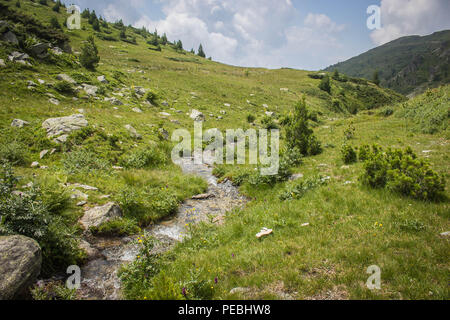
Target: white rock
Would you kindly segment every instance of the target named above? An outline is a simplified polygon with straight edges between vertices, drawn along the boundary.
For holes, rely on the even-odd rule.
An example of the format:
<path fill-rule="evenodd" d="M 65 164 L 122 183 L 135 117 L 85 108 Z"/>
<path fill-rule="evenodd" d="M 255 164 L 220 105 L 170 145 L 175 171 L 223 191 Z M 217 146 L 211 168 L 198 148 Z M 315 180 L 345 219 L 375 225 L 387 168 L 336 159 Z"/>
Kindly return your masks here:
<path fill-rule="evenodd" d="M 51 138 L 62 134 L 66 134 L 71 132 L 75 130 L 78 130 L 89 125 L 83 114 L 76 114 L 70 116 L 58 118 L 52 118 L 48 119 L 43 122 L 42 127 L 47 130 L 48 137 Z"/>
<path fill-rule="evenodd" d="M 118 218 L 122 216 L 122 212 L 119 206 L 111 202 L 103 206 L 96 207 L 91 209 L 86 212 L 80 221 L 81 224 L 87 229 L 91 227 L 96 227 L 114 218 Z"/>
<path fill-rule="evenodd" d="M 132 109 L 132 111 L 138 113 L 142 113 L 143 111 L 139 108 L 136 107 Z"/>
<path fill-rule="evenodd" d="M 192 119 L 195 121 L 203 121 L 205 118 L 202 112 L 199 111 L 195 109 L 194 108 L 191 112 L 190 117 Z"/>
<path fill-rule="evenodd" d="M 258 239 L 271 234 L 273 233 L 273 230 L 272 229 L 264 228 L 266 227 L 262 228 L 260 232 L 256 234 L 256 236 Z"/>
<path fill-rule="evenodd" d="M 62 81 L 66 81 L 72 84 L 76 84 L 76 81 L 66 74 L 60 74 L 55 78 L 58 80 Z"/>
<path fill-rule="evenodd" d="M 310 225 L 310 223 L 304 223 L 300 226 L 303 227 L 305 227 Z"/>
<path fill-rule="evenodd" d="M 42 150 L 40 153 L 40 159 L 43 159 L 45 156 L 49 151 L 50 150 Z"/>
<path fill-rule="evenodd" d="M 442 237 L 450 237 L 450 231 L 446 231 L 448 232 L 444 232 L 440 234 Z"/>
<path fill-rule="evenodd" d="M 53 104 L 55 105 L 59 105 L 60 104 L 59 100 L 54 98 L 50 98 L 48 101 Z"/>
<path fill-rule="evenodd" d="M 103 74 L 102 76 L 98 76 L 97 79 L 99 82 L 106 84 L 109 82 L 107 81 L 105 76 Z"/>
<path fill-rule="evenodd" d="M 4 59 L 0 59 L 0 67 L 6 67 L 6 65 Z"/>
<path fill-rule="evenodd" d="M 227 103 L 224 103 L 224 106 L 227 107 L 231 107 L 231 104 Z"/>
<path fill-rule="evenodd" d="M 31 168 L 34 168 L 39 167 L 39 162 L 36 161 L 31 164 Z"/>
<path fill-rule="evenodd" d="M 29 125 L 29 122 L 19 119 L 14 119 L 11 124 L 11 127 L 22 128 L 27 125 Z"/>
<path fill-rule="evenodd" d="M 125 125 L 125 129 L 127 129 L 132 137 L 137 139 L 141 139 L 142 137 L 139 133 L 138 134 L 135 128 L 134 128 L 130 125 Z"/>

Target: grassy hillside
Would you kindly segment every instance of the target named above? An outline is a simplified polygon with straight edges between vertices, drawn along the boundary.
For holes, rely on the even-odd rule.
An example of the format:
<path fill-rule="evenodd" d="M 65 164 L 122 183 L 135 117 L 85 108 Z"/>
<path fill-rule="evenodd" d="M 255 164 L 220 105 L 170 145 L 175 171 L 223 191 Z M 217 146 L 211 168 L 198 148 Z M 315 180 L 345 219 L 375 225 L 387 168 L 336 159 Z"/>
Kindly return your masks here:
<path fill-rule="evenodd" d="M 449 151 L 446 130 L 438 129 L 431 134 L 411 130 L 417 119 L 400 110 L 417 106 L 391 90 L 381 88 L 365 80 L 341 76 L 332 78 L 330 92 L 318 89 L 324 74 L 288 69 L 239 68 L 218 63 L 179 49 L 172 43 L 153 45 L 150 32 L 100 21 L 100 31 L 95 31 L 87 18 L 82 18 L 82 30 L 68 30 L 63 24 L 67 16 L 62 7 L 59 13 L 52 10 L 53 1 L 43 5 L 38 1 L 1 1 L 0 20 L 8 20 L 8 30 L 17 35 L 19 44 L 1 41 L 0 56 L 6 65 L 0 68 L 0 158 L 11 165 L 19 181 L 6 187 L 10 174 L 0 176 L 8 192 L 28 190 L 29 181 L 38 186 L 36 199 L 51 222 L 44 224 L 42 233 L 22 229 L 20 219 L 11 218 L 6 227 L 0 224 L 0 233 L 21 233 L 38 239 L 44 250 L 44 275 L 49 276 L 71 264 L 84 262 L 85 255 L 76 245 L 84 234 L 78 221 L 87 209 L 112 201 L 119 203 L 125 217 L 94 231 L 110 236 L 133 234 L 175 212 L 180 202 L 206 190 L 206 182 L 195 176 L 185 175 L 170 160 L 171 142 L 165 139 L 177 128 L 193 129 L 193 122 L 189 115 L 194 108 L 205 115 L 204 127 L 221 129 L 280 127 L 282 134 L 281 147 L 287 147 L 286 130 L 293 118 L 294 106 L 304 95 L 309 112 L 308 123 L 324 149 L 320 155 L 304 157 L 301 163 L 291 164 L 285 176 L 274 182 L 253 177 L 255 167 L 249 165 L 216 167 L 214 172 L 222 180 L 231 179 L 250 200 L 245 208 L 229 212 L 223 225 L 201 224 L 190 228 L 191 238 L 158 259 L 155 266 L 144 264 L 128 273 L 137 280 L 141 276 L 151 280 L 127 283 L 127 298 L 182 298 L 182 287 L 197 288 L 188 298 L 364 299 L 379 298 L 414 299 L 448 299 L 449 241 L 439 233 L 450 230 L 447 188 L 438 200 L 425 201 L 403 196 L 386 188 L 370 188 L 358 180 L 365 170 L 365 163 L 344 164 L 340 149 L 344 143 L 353 147 L 376 143 L 385 148 L 412 148 L 419 158 L 428 160 L 434 171 L 448 180 Z M 68 116 L 82 112 L 89 125 L 70 134 L 65 143 L 55 143 L 41 126 L 47 118 Z M 80 66 L 80 55 L 89 35 L 94 36 L 101 61 L 94 71 Z M 382 290 L 372 291 L 365 287 L 366 269 L 374 263 L 382 268 Z M 71 46 L 72 52 L 56 53 L 50 49 L 48 56 L 41 59 L 32 53 L 32 45 L 48 40 L 61 48 Z M 71 198 L 75 183 L 96 186 L 98 190 L 80 190 L 88 196 L 83 206 L 76 206 L 83 198 Z M 29 53 L 29 65 L 8 61 L 13 51 Z M 254 236 L 263 227 L 273 228 L 273 235 L 259 240 Z M 438 97 L 440 111 L 447 106 L 448 86 Z M 286 181 L 289 173 L 301 173 L 305 178 L 298 181 Z M 56 77 L 65 73 L 77 83 L 68 85 Z M 14 118 L 29 122 L 22 128 L 11 127 Z M 389 108 L 405 117 L 379 115 Z M 40 221 L 40 215 L 30 209 L 27 219 Z M 88 94 L 85 84 L 97 87 L 97 94 Z M 61 29 L 50 26 L 51 17 L 58 19 Z M 134 127 L 139 135 L 130 134 L 125 125 Z M 326 184 L 318 183 L 318 176 L 327 177 Z M 154 280 L 145 272 L 156 269 Z M 112 98 L 120 100 L 122 105 L 112 105 Z M 105 76 L 108 83 L 99 82 L 98 76 Z M 412 101 L 426 101 L 426 95 Z M 50 150 L 41 160 L 39 153 Z M 149 103 L 148 91 L 155 97 Z M 36 160 L 40 167 L 30 167 Z"/>
<path fill-rule="evenodd" d="M 373 79 L 374 71 L 379 71 L 379 75 L 381 82 L 381 86 L 392 89 L 403 94 L 416 94 L 424 92 L 428 88 L 433 88 L 450 82 L 450 31 L 446 30 L 427 36 L 413 36 L 403 37 L 373 49 L 358 56 L 331 66 L 324 70 L 331 71 L 336 70 L 350 76 L 368 79 Z"/>

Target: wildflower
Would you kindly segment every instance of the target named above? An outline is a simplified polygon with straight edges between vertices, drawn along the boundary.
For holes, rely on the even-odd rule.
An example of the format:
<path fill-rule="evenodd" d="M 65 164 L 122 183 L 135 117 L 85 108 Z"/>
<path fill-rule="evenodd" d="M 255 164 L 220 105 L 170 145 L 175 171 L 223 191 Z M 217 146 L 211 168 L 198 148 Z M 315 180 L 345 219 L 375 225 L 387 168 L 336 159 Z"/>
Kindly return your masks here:
<path fill-rule="evenodd" d="M 215 284 L 219 283 L 218 282 L 218 278 L 216 276 L 214 280 Z"/>
<path fill-rule="evenodd" d="M 183 296 L 186 296 L 187 295 L 186 290 L 185 286 L 184 288 L 183 286 L 182 291 Z"/>

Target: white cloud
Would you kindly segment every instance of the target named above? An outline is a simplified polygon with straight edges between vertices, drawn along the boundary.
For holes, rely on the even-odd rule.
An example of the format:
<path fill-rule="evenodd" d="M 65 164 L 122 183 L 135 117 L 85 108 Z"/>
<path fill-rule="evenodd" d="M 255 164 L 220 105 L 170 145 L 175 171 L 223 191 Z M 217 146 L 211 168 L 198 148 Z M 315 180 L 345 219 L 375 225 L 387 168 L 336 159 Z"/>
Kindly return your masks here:
<path fill-rule="evenodd" d="M 381 0 L 381 15 L 382 29 L 371 32 L 371 38 L 375 44 L 380 45 L 388 42 L 403 36 L 412 35 L 426 35 L 438 30 L 450 29 L 450 0 Z"/>
<path fill-rule="evenodd" d="M 324 31 L 333 32 L 339 32 L 343 30 L 345 26 L 343 25 L 338 25 L 330 19 L 327 15 L 323 14 L 317 14 L 309 13 L 306 18 L 305 21 L 305 25 L 313 28 L 320 29 Z"/>

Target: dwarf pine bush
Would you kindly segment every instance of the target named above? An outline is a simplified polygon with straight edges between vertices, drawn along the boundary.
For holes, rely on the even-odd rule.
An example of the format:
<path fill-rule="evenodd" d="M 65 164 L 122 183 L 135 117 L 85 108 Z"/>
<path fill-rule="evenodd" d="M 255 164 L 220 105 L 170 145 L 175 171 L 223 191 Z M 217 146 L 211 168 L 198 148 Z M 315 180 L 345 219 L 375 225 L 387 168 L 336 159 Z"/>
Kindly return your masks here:
<path fill-rule="evenodd" d="M 375 188 L 387 188 L 402 195 L 422 200 L 436 200 L 440 198 L 445 190 L 445 180 L 444 176 L 439 174 L 431 169 L 428 162 L 418 158 L 409 146 L 406 150 L 392 150 L 389 148 L 385 153 L 379 146 L 373 146 L 372 150 L 364 164 L 364 172 L 361 178 L 364 183 Z"/>
<path fill-rule="evenodd" d="M 351 164 L 357 162 L 357 154 L 353 147 L 347 144 L 344 144 L 342 147 L 341 152 L 342 160 L 343 160 L 345 164 Z"/>

